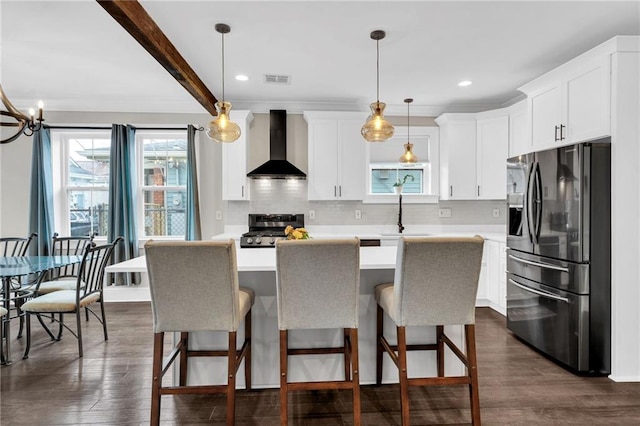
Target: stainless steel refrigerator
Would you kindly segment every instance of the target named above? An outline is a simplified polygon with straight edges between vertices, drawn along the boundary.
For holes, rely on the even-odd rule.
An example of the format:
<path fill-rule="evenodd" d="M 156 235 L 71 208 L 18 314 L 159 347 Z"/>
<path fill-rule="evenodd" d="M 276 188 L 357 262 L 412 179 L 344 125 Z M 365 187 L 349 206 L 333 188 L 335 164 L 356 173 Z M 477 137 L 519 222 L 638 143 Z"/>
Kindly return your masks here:
<path fill-rule="evenodd" d="M 610 297 L 611 233 L 610 216 L 611 170 L 610 138 L 601 140 L 533 153 L 509 159 L 507 163 L 507 190 L 508 214 L 507 239 L 507 328 L 522 340 L 576 372 L 595 374 L 610 374 L 611 307 Z"/>

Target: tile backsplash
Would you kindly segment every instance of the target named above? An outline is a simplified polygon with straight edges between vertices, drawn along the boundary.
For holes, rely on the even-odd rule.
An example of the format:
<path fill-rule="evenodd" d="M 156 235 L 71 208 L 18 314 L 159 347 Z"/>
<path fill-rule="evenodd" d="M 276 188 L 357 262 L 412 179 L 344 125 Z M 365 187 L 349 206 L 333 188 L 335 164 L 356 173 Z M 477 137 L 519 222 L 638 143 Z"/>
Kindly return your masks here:
<path fill-rule="evenodd" d="M 359 201 L 307 201 L 307 180 L 266 180 L 250 180 L 250 201 L 228 201 L 225 225 L 246 225 L 248 213 L 304 213 L 306 225 L 392 225 L 397 223 L 398 215 L 398 204 L 366 204 Z M 403 203 L 403 224 L 466 225 L 482 224 L 495 225 L 505 224 L 506 205 L 504 201 L 497 200 L 493 201 L 443 201 L 438 204 L 411 204 Z M 439 218 L 439 208 L 451 208 L 451 217 Z M 315 211 L 315 219 L 309 219 L 309 211 Z M 354 218 L 357 209 L 361 212 L 361 219 Z M 493 217 L 494 209 L 499 209 L 499 217 Z"/>

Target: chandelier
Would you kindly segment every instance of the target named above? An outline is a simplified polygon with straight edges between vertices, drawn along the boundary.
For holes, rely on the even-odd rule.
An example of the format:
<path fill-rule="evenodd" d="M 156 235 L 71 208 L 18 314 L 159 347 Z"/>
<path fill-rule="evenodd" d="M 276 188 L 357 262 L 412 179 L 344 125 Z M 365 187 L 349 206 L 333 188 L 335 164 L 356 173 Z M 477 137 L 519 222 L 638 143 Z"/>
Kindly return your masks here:
<path fill-rule="evenodd" d="M 31 108 L 28 116 L 24 114 L 12 105 L 1 86 L 0 84 L 0 99 L 5 109 L 0 110 L 0 114 L 3 118 L 0 122 L 0 127 L 11 127 L 16 128 L 15 133 L 11 131 L 11 135 L 1 140 L 0 139 L 0 144 L 10 143 L 18 138 L 23 134 L 26 136 L 31 136 L 42 127 L 43 117 L 43 105 L 42 101 L 38 101 L 38 118 L 35 117 L 35 110 Z M 14 121 L 3 121 L 5 117 L 11 117 Z"/>

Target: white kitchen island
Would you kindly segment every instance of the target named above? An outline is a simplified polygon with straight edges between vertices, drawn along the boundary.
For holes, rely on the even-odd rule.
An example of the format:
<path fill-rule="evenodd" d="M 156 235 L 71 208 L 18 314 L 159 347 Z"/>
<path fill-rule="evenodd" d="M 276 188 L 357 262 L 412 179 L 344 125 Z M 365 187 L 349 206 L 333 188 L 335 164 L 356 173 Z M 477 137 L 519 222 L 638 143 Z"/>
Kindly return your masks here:
<path fill-rule="evenodd" d="M 252 385 L 256 388 L 279 388 L 279 333 L 277 321 L 275 274 L 276 264 L 275 249 L 267 248 L 246 249 L 237 249 L 237 260 L 240 285 L 255 290 L 256 298 L 252 314 L 253 325 L 252 336 Z M 359 322 L 360 377 L 362 385 L 375 383 L 375 367 L 376 305 L 373 288 L 379 284 L 393 281 L 396 258 L 396 246 L 360 247 L 361 275 L 360 279 Z M 289 372 L 291 381 L 313 381 L 338 379 L 343 377 L 343 359 L 341 355 L 310 355 L 291 358 Z M 226 363 L 225 359 L 203 358 L 191 358 L 188 377 L 189 385 L 223 383 L 226 376 Z M 303 342 L 305 347 L 313 346 L 339 345 L 343 336 L 340 330 L 294 330 L 289 332 L 291 348 L 296 348 Z M 408 353 L 409 376 L 436 375 L 435 352 Z M 204 332 L 190 333 L 190 348 L 223 349 L 227 341 L 226 333 Z M 144 256 L 106 267 L 107 273 L 124 272 L 137 272 L 146 273 L 146 260 Z M 434 340 L 435 328 L 408 328 L 408 344 L 417 338 Z M 454 355 L 447 352 L 447 374 L 463 375 L 463 367 Z M 398 382 L 397 370 L 392 366 L 392 362 L 386 354 L 383 382 Z M 462 348 L 462 326 L 447 327 L 448 336 Z M 395 328 L 388 318 L 385 322 L 385 336 L 395 336 Z M 238 388 L 244 388 L 244 373 L 241 367 L 238 373 Z M 239 330 L 238 341 L 242 341 L 243 325 Z M 175 291 L 180 291 L 178 282 Z M 391 343 L 396 340 L 388 337 Z"/>

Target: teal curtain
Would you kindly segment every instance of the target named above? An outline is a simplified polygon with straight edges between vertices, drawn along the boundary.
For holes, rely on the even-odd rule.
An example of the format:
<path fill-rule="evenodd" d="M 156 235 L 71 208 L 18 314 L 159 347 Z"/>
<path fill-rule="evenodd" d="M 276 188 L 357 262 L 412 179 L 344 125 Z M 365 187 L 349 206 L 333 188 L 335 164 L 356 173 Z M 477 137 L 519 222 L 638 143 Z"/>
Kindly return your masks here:
<path fill-rule="evenodd" d="M 54 228 L 53 190 L 51 142 L 50 130 L 47 126 L 42 128 L 34 133 L 33 138 L 31 173 L 30 205 L 29 210 L 29 233 L 37 232 L 38 236 L 36 241 L 30 244 L 30 255 L 49 255 Z"/>
<path fill-rule="evenodd" d="M 131 259 L 138 256 L 138 245 L 136 227 L 136 202 L 135 133 L 135 127 L 128 125 L 112 124 L 110 160 L 109 203 L 108 228 L 108 240 L 112 241 L 119 236 L 123 237 L 124 241 L 116 246 L 113 253 L 113 262 L 116 263 Z M 115 274 L 115 285 L 128 285 L 140 282 L 139 274 Z"/>
<path fill-rule="evenodd" d="M 197 129 L 192 125 L 188 125 L 187 132 L 187 182 L 186 197 L 187 201 L 186 212 L 186 231 L 185 240 L 202 240 L 198 189 L 197 168 L 195 142 L 195 136 Z"/>

